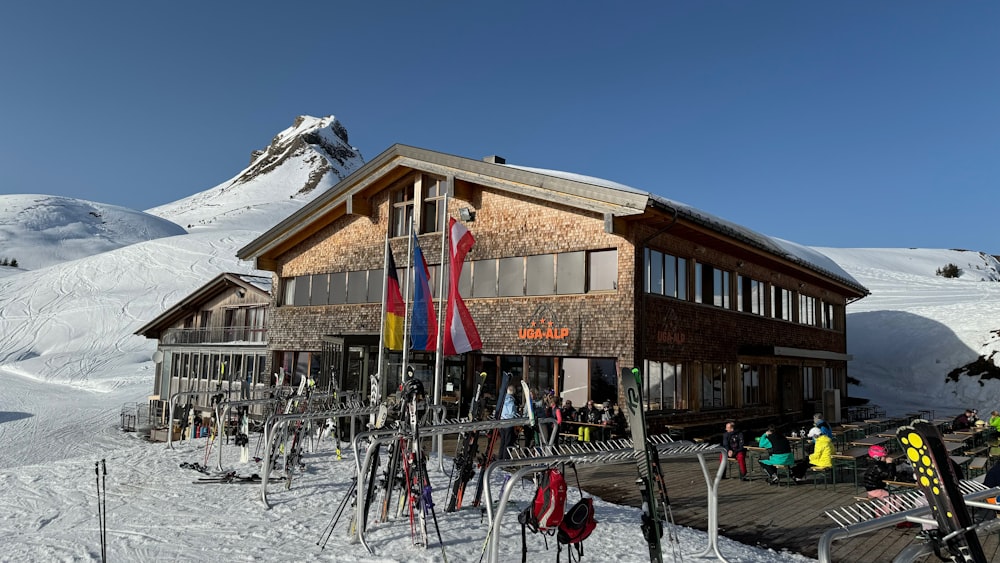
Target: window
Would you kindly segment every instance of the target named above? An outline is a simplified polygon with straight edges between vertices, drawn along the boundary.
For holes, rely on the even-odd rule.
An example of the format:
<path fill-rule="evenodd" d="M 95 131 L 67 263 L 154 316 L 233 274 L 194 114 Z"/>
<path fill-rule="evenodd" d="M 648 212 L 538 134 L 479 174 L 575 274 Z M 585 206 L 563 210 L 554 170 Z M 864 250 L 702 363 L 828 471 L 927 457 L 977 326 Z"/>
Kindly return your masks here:
<path fill-rule="evenodd" d="M 834 318 L 834 305 L 823 300 L 820 305 L 821 307 L 821 327 L 828 329 L 835 329 Z"/>
<path fill-rule="evenodd" d="M 687 299 L 686 288 L 686 259 L 677 257 L 646 248 L 644 252 L 645 260 L 645 291 L 649 293 L 682 299 Z"/>
<path fill-rule="evenodd" d="M 446 211 L 444 205 L 444 197 L 447 191 L 446 180 L 423 174 L 416 174 L 402 179 L 390 193 L 390 236 L 395 237 L 408 236 L 411 219 L 418 234 L 440 232 L 444 227 L 446 219 Z M 421 204 L 415 208 L 417 200 Z"/>
<path fill-rule="evenodd" d="M 729 290 L 730 272 L 716 268 L 708 264 L 696 263 L 695 270 L 695 302 L 713 305 L 719 307 L 730 308 L 730 297 Z"/>
<path fill-rule="evenodd" d="M 473 267 L 470 269 L 472 273 L 472 297 L 478 298 L 497 297 L 497 260 L 481 260 L 472 263 Z"/>
<path fill-rule="evenodd" d="M 556 293 L 561 295 L 568 294 L 581 294 L 585 292 L 586 269 L 586 252 L 577 252 L 561 253 L 556 256 L 557 263 L 556 266 Z"/>
<path fill-rule="evenodd" d="M 310 276 L 296 276 L 294 284 L 294 291 L 293 300 L 290 302 L 295 306 L 306 306 L 309 304 L 310 296 Z"/>
<path fill-rule="evenodd" d="M 701 403 L 703 408 L 720 408 L 725 406 L 725 380 L 726 370 L 724 364 L 713 364 L 707 363 L 702 365 L 702 376 Z"/>
<path fill-rule="evenodd" d="M 791 291 L 773 285 L 772 306 L 772 318 L 786 320 L 791 320 Z"/>
<path fill-rule="evenodd" d="M 520 257 L 513 257 L 499 259 L 499 295 L 505 297 L 524 296 L 524 259 Z"/>
<path fill-rule="evenodd" d="M 839 369 L 832 367 L 824 367 L 824 389 L 836 389 L 840 388 L 839 381 Z"/>
<path fill-rule="evenodd" d="M 545 255 L 531 256 L 527 257 L 526 272 L 526 295 L 551 295 L 555 293 L 555 255 L 550 254 Z"/>
<path fill-rule="evenodd" d="M 347 273 L 347 303 L 353 304 L 364 303 L 368 303 L 368 271 L 355 271 Z M 381 294 L 378 299 L 381 301 Z M 399 288 L 402 290 L 405 288 Z"/>
<path fill-rule="evenodd" d="M 384 269 L 368 270 L 367 298 L 367 302 L 372 303 L 381 303 L 382 297 Z M 331 288 L 331 298 L 333 293 Z M 331 283 L 333 279 L 331 275 Z"/>
<path fill-rule="evenodd" d="M 756 365 L 742 364 L 741 369 L 742 374 L 743 406 L 752 406 L 762 404 L 761 373 L 761 366 Z"/>
<path fill-rule="evenodd" d="M 612 250 L 596 251 L 588 251 L 589 291 L 610 290 L 617 290 L 618 266 L 617 249 Z"/>
<path fill-rule="evenodd" d="M 765 311 L 765 288 L 764 283 L 746 276 L 739 275 L 737 279 L 737 305 L 739 311 L 759 315 L 763 315 Z"/>
<path fill-rule="evenodd" d="M 803 400 L 808 401 L 814 401 L 818 399 L 815 388 L 818 377 L 818 368 L 806 366 L 802 368 L 803 382 Z"/>
<path fill-rule="evenodd" d="M 645 372 L 645 386 L 644 395 L 646 399 L 646 409 L 651 410 L 664 410 L 683 409 L 687 408 L 686 399 L 686 390 L 684 386 L 682 363 L 659 362 L 646 360 L 644 364 Z"/>
<path fill-rule="evenodd" d="M 811 326 L 816 326 L 816 298 L 800 294 L 798 295 L 799 305 L 799 323 Z"/>
<path fill-rule="evenodd" d="M 329 304 L 343 304 L 347 303 L 347 272 L 330 273 L 329 284 Z M 378 290 L 378 297 L 381 298 L 381 285 Z"/>
<path fill-rule="evenodd" d="M 527 372 L 524 377 L 530 388 L 542 392 L 550 389 L 554 389 L 555 385 L 554 372 L 554 360 L 552 357 L 530 356 L 525 358 L 527 359 Z M 540 394 L 536 399 L 541 399 Z"/>
<path fill-rule="evenodd" d="M 310 298 L 309 304 L 315 306 L 329 304 L 329 274 L 314 274 L 311 277 L 310 287 L 311 285 Z"/>

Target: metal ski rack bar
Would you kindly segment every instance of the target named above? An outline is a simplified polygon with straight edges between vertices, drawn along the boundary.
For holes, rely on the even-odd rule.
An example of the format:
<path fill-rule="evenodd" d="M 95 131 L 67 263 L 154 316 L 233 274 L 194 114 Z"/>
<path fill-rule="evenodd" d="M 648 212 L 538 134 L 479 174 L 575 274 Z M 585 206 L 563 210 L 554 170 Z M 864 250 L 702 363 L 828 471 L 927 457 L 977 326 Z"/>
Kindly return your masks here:
<path fill-rule="evenodd" d="M 271 508 L 267 500 L 267 485 L 271 469 L 271 454 L 275 437 L 279 435 L 277 431 L 279 427 L 286 427 L 291 422 L 331 418 L 352 417 L 353 426 L 353 417 L 372 414 L 378 410 L 377 406 L 355 403 L 344 407 L 314 411 L 308 411 L 303 413 L 277 414 L 270 416 L 265 426 L 265 434 L 264 441 L 266 445 L 265 456 L 262 468 L 261 499 L 267 508 Z"/>
<path fill-rule="evenodd" d="M 357 479 L 358 501 L 356 505 L 356 516 L 355 521 L 359 523 L 364 521 L 363 517 L 366 507 L 361 492 L 367 489 L 367 476 L 369 472 L 374 450 L 379 446 L 390 443 L 406 433 L 400 428 L 392 429 L 382 429 L 361 433 L 356 436 L 353 443 L 358 474 Z M 528 425 L 529 421 L 528 417 L 498 420 L 472 421 L 460 419 L 447 419 L 437 424 L 432 423 L 420 426 L 421 438 L 425 437 L 460 433 L 466 431 L 481 431 Z M 366 542 L 364 525 L 357 525 L 357 538 L 371 554 L 375 553 Z M 361 463 L 362 456 L 359 455 L 360 443 L 363 439 L 370 439 Z M 554 419 L 540 419 L 540 421 L 554 422 Z"/>
<path fill-rule="evenodd" d="M 936 525 L 937 522 L 930 513 L 931 509 L 926 500 L 925 494 L 918 489 L 892 495 L 886 499 L 873 499 L 825 511 L 826 515 L 839 526 L 824 532 L 819 541 L 818 550 L 818 560 L 822 563 L 831 563 L 832 541 L 857 536 L 904 522 Z M 972 507 L 1000 511 L 1000 506 L 984 502 L 984 499 L 1000 495 L 1000 488 L 988 488 L 982 483 L 972 480 L 961 480 L 958 484 L 968 507 Z M 909 561 L 919 555 L 931 552 L 931 545 L 924 543 L 908 546 L 897 556 L 896 561 Z M 1000 525 L 1000 519 L 990 519 L 975 526 L 980 530 L 993 529 Z"/>
<path fill-rule="evenodd" d="M 499 563 L 499 538 L 504 514 L 514 486 L 529 474 L 538 473 L 565 463 L 582 464 L 635 464 L 641 453 L 635 450 L 631 439 L 619 439 L 608 441 L 548 446 L 550 453 L 539 456 L 536 448 L 511 448 L 512 459 L 499 460 L 489 465 L 486 474 L 486 502 L 489 524 L 486 541 L 489 548 L 488 563 Z M 720 445 L 682 441 L 673 441 L 667 434 L 647 437 L 648 443 L 656 448 L 661 460 L 673 458 L 697 458 L 701 466 L 708 493 L 708 544 L 705 550 L 695 557 L 704 557 L 713 553 L 721 561 L 727 561 L 718 550 L 718 486 L 726 467 L 726 460 L 720 455 L 726 452 Z M 491 476 L 499 467 L 515 471 L 503 487 L 496 513 L 492 514 Z M 713 480 L 706 462 L 706 456 L 719 456 L 719 465 Z"/>
<path fill-rule="evenodd" d="M 215 405 L 215 409 L 217 426 L 217 436 L 220 437 L 224 434 L 224 424 L 225 418 L 232 407 L 237 407 L 272 404 L 276 407 L 282 399 L 278 397 L 270 397 L 266 398 L 238 400 L 225 400 L 221 401 Z M 219 439 L 218 448 L 217 470 L 222 470 L 222 451 L 224 442 Z"/>

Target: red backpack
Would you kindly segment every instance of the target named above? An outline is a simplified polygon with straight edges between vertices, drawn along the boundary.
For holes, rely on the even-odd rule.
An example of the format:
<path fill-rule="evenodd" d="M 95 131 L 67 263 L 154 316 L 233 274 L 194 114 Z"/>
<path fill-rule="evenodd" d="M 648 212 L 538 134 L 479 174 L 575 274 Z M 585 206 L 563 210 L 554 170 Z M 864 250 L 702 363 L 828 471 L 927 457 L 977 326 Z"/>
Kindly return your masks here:
<path fill-rule="evenodd" d="M 520 513 L 518 519 L 522 526 L 522 561 L 526 562 L 526 529 L 531 529 L 532 532 L 542 532 L 550 535 L 556 533 L 563 519 L 567 489 L 565 480 L 561 472 L 554 468 L 549 468 L 539 475 L 537 487 L 533 503 Z"/>
<path fill-rule="evenodd" d="M 589 497 L 583 497 L 566 512 L 559 527 L 557 534 L 558 545 L 557 562 L 563 545 L 575 545 L 578 561 L 583 555 L 583 547 L 582 543 L 592 532 L 596 526 L 593 499 Z M 569 560 L 573 562 L 573 549 L 569 549 Z"/>

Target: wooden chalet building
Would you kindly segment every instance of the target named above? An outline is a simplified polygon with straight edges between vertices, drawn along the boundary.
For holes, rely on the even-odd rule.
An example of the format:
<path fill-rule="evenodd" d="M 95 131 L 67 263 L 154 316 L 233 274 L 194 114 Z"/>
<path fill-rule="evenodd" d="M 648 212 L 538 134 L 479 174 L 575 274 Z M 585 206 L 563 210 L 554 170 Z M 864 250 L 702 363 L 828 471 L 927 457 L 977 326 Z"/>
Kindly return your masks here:
<path fill-rule="evenodd" d="M 724 418 L 805 418 L 826 404 L 828 418 L 837 421 L 846 404 L 847 353 L 845 327 L 845 306 L 869 292 L 825 256 L 792 243 L 775 240 L 669 199 L 597 178 L 508 165 L 499 157 L 476 160 L 396 144 L 239 251 L 238 257 L 274 274 L 274 302 L 268 318 L 270 369 L 338 378 L 342 389 L 367 393 L 371 375 L 377 372 L 385 240 L 388 235 L 402 286 L 408 258 L 407 226 L 411 218 L 430 269 L 436 298 L 441 265 L 443 232 L 448 217 L 460 218 L 476 238 L 462 271 L 460 290 L 483 338 L 483 350 L 445 359 L 445 399 L 467 406 L 476 373 L 486 371 L 491 392 L 503 370 L 539 389 L 552 389 L 579 407 L 588 399 L 620 401 L 619 368 L 642 367 L 651 426 L 657 430 Z M 418 376 L 430 382 L 434 367 L 433 353 L 411 352 Z M 388 354 L 386 388 L 393 391 L 399 380 L 400 354 Z"/>
<path fill-rule="evenodd" d="M 271 304 L 271 278 L 231 273 L 223 273 L 214 278 L 143 326 L 134 334 L 157 340 L 156 365 L 153 390 L 149 398 L 151 421 L 156 425 L 165 424 L 170 396 L 178 392 L 203 392 L 191 401 L 203 411 L 203 416 L 211 416 L 209 396 L 220 391 L 228 394 L 268 388 L 272 382 L 267 376 L 267 314 Z"/>

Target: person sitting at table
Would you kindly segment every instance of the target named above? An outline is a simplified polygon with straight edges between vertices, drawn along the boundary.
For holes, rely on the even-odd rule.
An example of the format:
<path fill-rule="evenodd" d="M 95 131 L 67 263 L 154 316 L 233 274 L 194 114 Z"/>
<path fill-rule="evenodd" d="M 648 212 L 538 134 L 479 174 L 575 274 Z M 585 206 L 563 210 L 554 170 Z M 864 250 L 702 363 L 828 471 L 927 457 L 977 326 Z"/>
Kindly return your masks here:
<path fill-rule="evenodd" d="M 887 456 L 887 451 L 883 446 L 877 445 L 873 445 L 869 447 L 868 452 L 870 459 L 869 465 L 863 476 L 863 482 L 869 498 L 879 498 L 884 499 L 889 497 L 889 493 L 886 485 L 887 480 L 896 480 L 896 469 L 895 464 L 892 458 Z"/>
<path fill-rule="evenodd" d="M 562 412 L 563 418 L 567 420 L 576 420 L 576 410 L 572 403 L 572 400 L 566 398 L 563 403 Z"/>
<path fill-rule="evenodd" d="M 729 421 L 726 424 L 722 439 L 722 447 L 726 449 L 728 458 L 736 460 L 739 468 L 741 480 L 748 481 L 747 470 L 745 460 L 746 452 L 744 438 L 742 433 L 736 429 L 736 425 L 734 421 Z"/>
<path fill-rule="evenodd" d="M 966 409 L 963 413 L 957 416 L 952 423 L 952 431 L 955 432 L 962 430 L 968 430 L 972 425 L 971 417 L 973 416 L 973 409 Z"/>
<path fill-rule="evenodd" d="M 990 417 L 988 421 L 988 425 L 996 431 L 1000 432 L 1000 414 L 997 410 L 993 410 Z"/>
<path fill-rule="evenodd" d="M 581 408 L 577 411 L 577 420 L 584 423 L 595 424 L 599 423 L 601 414 L 599 410 L 596 407 L 593 400 L 588 400 L 585 406 Z"/>
<path fill-rule="evenodd" d="M 816 468 L 823 469 L 832 468 L 833 462 L 834 449 L 832 435 L 829 425 L 819 426 L 820 434 L 815 438 L 814 445 L 814 451 L 809 456 L 808 460 L 800 460 L 793 466 L 792 471 L 793 479 L 797 482 L 801 482 L 804 480 L 806 471 L 812 468 Z"/>
<path fill-rule="evenodd" d="M 768 477 L 768 484 L 775 484 L 779 481 L 776 466 L 781 465 L 789 467 L 793 466 L 795 462 L 794 456 L 788 439 L 776 429 L 775 425 L 771 424 L 760 438 L 758 445 L 769 450 L 769 458 L 758 460 L 759 464 Z"/>

